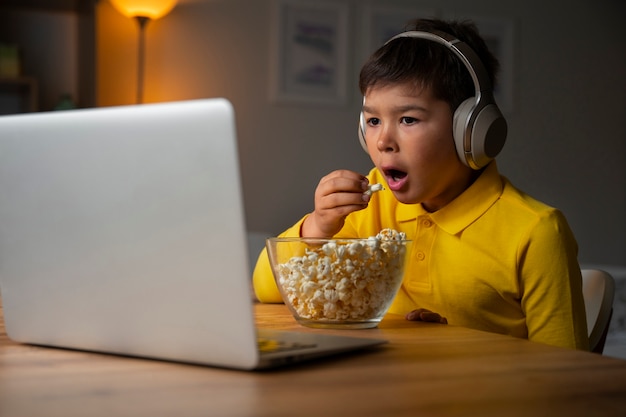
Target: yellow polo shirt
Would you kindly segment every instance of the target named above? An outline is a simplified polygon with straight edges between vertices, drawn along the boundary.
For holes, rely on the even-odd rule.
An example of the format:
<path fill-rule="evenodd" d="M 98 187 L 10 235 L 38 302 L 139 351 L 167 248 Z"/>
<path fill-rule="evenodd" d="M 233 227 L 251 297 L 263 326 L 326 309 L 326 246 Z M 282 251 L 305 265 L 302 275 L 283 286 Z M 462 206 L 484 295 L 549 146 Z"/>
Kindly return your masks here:
<path fill-rule="evenodd" d="M 577 244 L 565 218 L 561 212 L 538 201 L 518 190 L 498 172 L 496 163 L 492 162 L 467 190 L 443 208 L 433 213 L 427 213 L 420 204 L 410 205 L 399 203 L 388 189 L 375 194 L 366 209 L 350 214 L 337 237 L 367 237 L 375 235 L 383 228 L 392 228 L 405 233 L 412 242 L 410 260 L 402 286 L 389 312 L 404 314 L 416 308 L 426 308 L 447 318 L 449 324 L 509 335 L 558 346 L 589 350 L 580 268 L 577 259 Z M 267 257 L 264 251 L 260 256 L 253 275 L 255 294 L 261 302 L 283 302 L 274 281 Z M 299 236 L 303 218 L 280 236 Z M 368 175 L 370 183 L 385 183 L 382 175 L 375 168 Z"/>

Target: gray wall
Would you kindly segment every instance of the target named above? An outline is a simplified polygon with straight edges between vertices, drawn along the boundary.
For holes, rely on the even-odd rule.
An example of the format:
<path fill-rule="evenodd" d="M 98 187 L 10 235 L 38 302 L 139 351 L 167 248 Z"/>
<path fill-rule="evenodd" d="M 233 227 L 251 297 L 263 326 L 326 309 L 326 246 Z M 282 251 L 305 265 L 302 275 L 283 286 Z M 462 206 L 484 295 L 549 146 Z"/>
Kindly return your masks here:
<path fill-rule="evenodd" d="M 226 97 L 234 103 L 237 114 L 248 228 L 278 233 L 312 208 L 313 193 L 319 178 L 334 169 L 347 168 L 367 173 L 371 164 L 358 144 L 355 131 L 360 102 L 356 81 L 363 53 L 363 4 L 381 4 L 415 8 L 416 14 L 423 10 L 434 10 L 441 16 L 477 16 L 512 20 L 514 26 L 513 108 L 507 113 L 510 129 L 509 140 L 499 159 L 500 170 L 523 190 L 564 211 L 579 241 L 581 262 L 626 264 L 626 55 L 622 50 L 626 32 L 626 7 L 622 0 L 571 0 L 565 13 L 561 2 L 537 1 L 511 2 L 498 0 L 380 1 L 334 0 L 350 6 L 348 72 L 348 103 L 338 106 L 276 104 L 269 101 L 271 0 L 182 0 L 172 13 L 149 27 L 146 83 L 145 92 L 147 101 L 178 100 L 218 96 Z M 125 84 L 115 66 L 121 64 L 113 54 L 99 55 L 99 105 L 125 104 L 133 94 L 114 87 Z M 99 43 L 107 36 L 108 19 L 120 19 L 107 3 L 100 6 Z M 124 48 L 133 43 L 135 38 L 121 40 L 115 46 L 108 45 L 108 51 Z M 125 62 L 130 77 L 134 76 L 134 63 Z"/>

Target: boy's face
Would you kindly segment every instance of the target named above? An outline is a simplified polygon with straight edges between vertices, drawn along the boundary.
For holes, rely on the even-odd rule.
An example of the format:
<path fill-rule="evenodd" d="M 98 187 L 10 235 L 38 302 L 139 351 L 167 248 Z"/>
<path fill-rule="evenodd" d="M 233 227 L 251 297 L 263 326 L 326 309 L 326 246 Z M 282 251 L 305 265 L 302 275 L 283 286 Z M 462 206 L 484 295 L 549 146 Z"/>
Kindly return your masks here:
<path fill-rule="evenodd" d="M 411 83 L 374 86 L 367 91 L 363 107 L 363 113 L 366 124 L 365 138 L 370 157 L 380 172 L 384 174 L 389 188 L 400 202 L 407 204 L 421 203 L 425 209 L 432 212 L 442 208 L 470 186 L 473 176 L 473 171 L 459 161 L 454 144 L 452 122 L 453 115 L 448 103 L 434 97 L 430 88 L 417 87 Z"/>

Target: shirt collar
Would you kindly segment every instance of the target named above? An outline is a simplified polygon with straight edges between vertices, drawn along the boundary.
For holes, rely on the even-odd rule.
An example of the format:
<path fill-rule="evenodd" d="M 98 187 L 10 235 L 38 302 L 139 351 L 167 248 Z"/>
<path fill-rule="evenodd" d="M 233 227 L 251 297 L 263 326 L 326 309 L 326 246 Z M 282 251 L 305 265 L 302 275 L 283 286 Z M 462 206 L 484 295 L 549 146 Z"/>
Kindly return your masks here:
<path fill-rule="evenodd" d="M 501 196 L 504 186 L 498 171 L 496 162 L 492 161 L 470 187 L 444 207 L 433 213 L 429 213 L 419 204 L 406 205 L 399 203 L 396 212 L 396 218 L 401 222 L 411 221 L 422 215 L 427 215 L 441 228 L 448 233 L 453 235 L 458 233 L 470 225 L 489 209 Z"/>

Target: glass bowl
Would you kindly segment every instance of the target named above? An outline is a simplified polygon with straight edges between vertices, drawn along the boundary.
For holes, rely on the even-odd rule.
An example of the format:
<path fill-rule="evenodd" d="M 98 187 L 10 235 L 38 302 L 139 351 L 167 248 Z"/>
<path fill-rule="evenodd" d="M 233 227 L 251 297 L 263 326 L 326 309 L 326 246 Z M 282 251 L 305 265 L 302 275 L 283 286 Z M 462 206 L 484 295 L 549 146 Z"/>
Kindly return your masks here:
<path fill-rule="evenodd" d="M 389 308 L 402 282 L 408 243 L 403 233 L 390 240 L 381 240 L 380 233 L 375 237 L 363 239 L 274 238 L 267 238 L 266 243 L 269 258 L 275 280 L 284 302 L 297 321 L 304 326 L 322 328 L 346 328 L 359 329 L 376 327 Z"/>

